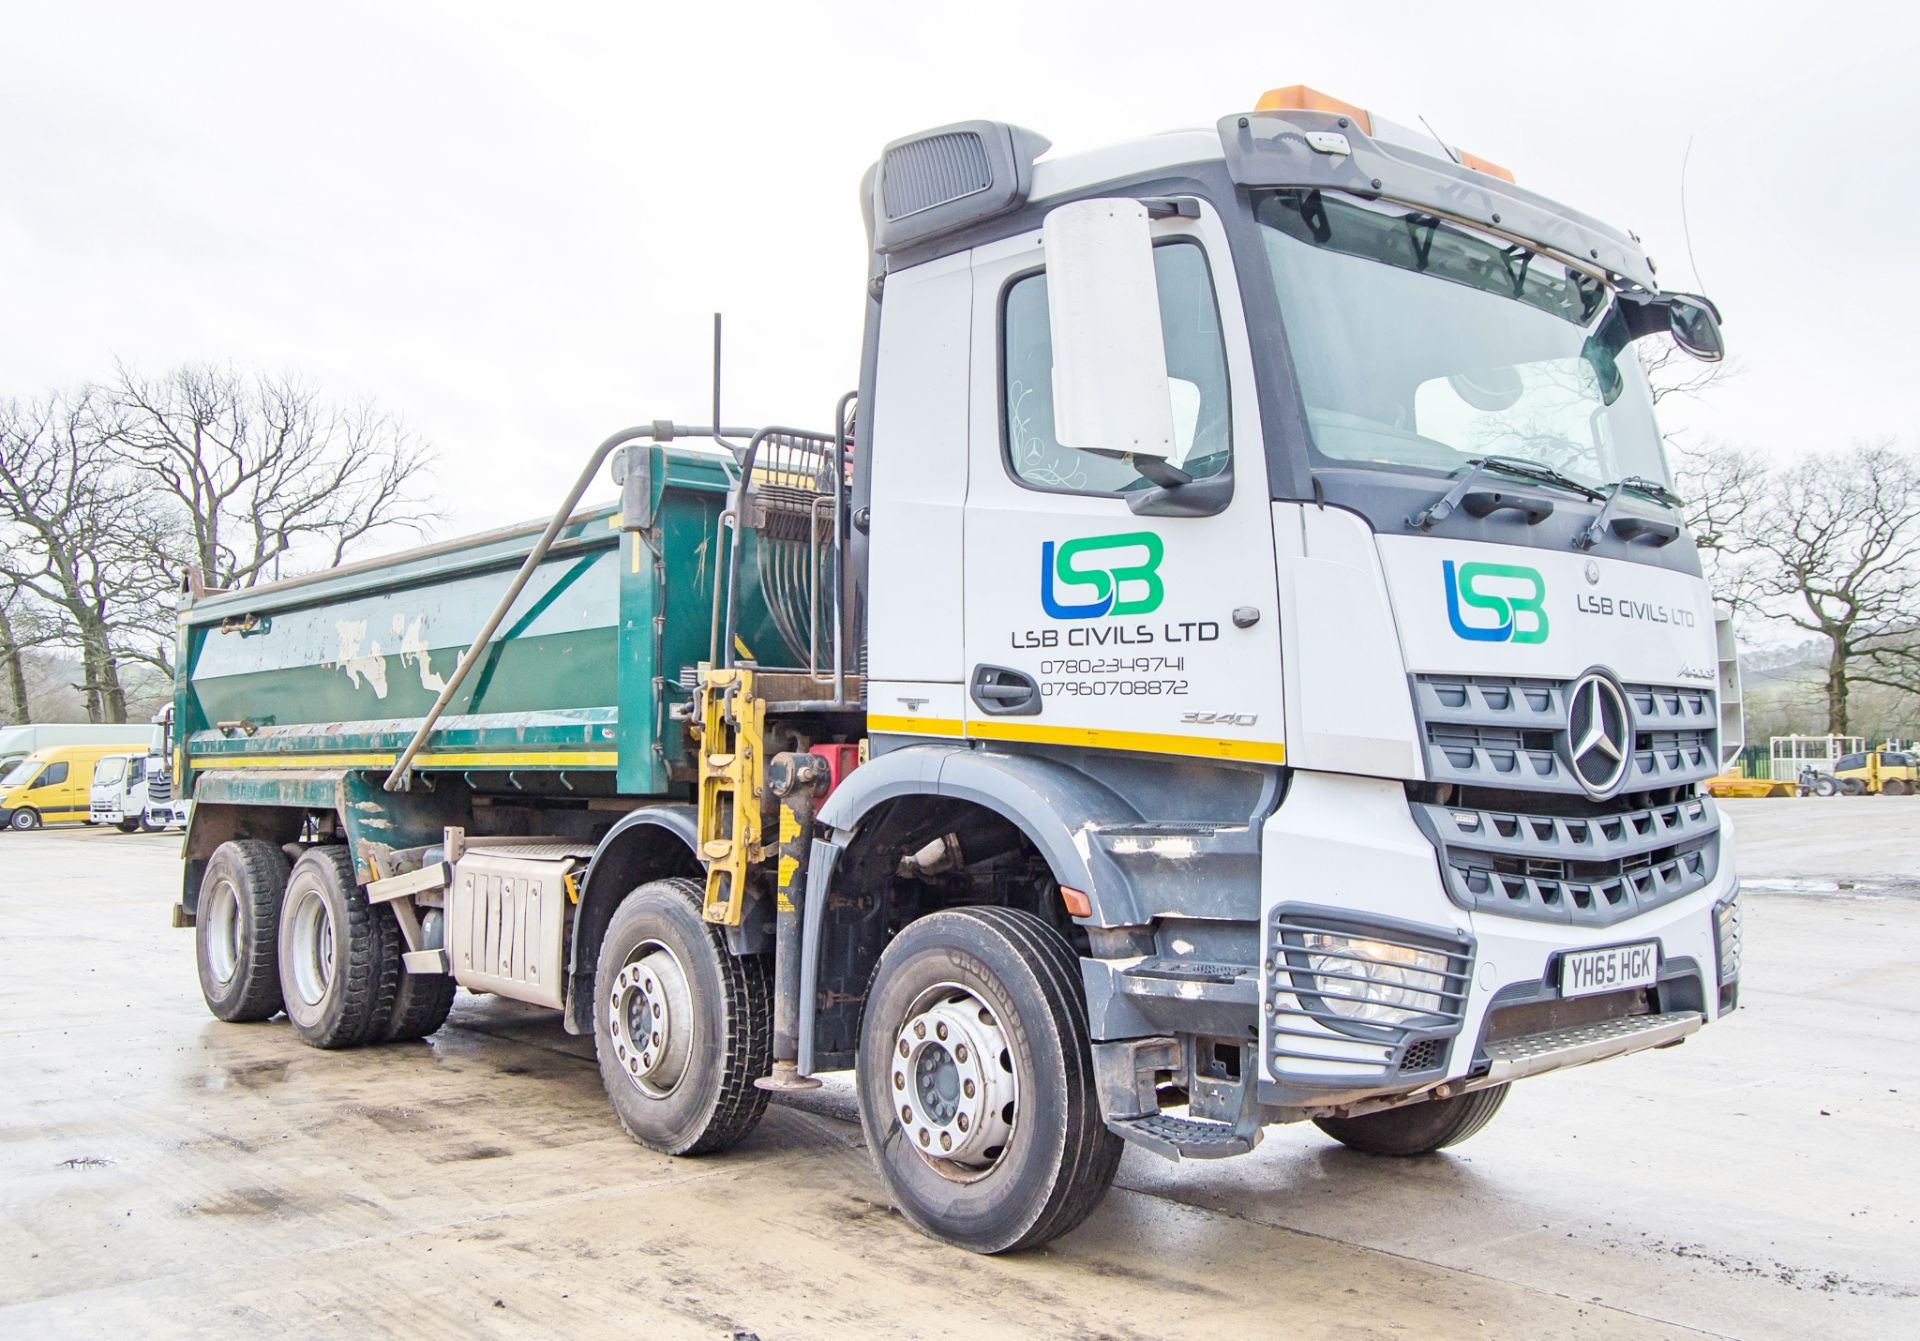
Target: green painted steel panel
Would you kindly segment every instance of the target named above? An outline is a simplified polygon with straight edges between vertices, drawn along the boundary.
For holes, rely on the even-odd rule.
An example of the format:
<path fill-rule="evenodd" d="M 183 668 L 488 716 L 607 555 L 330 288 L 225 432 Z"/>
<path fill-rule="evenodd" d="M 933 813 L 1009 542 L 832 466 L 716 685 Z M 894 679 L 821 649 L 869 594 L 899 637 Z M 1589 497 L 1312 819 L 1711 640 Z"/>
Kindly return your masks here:
<path fill-rule="evenodd" d="M 423 751 L 420 770 L 468 773 L 490 769 L 609 772 L 620 795 L 655 796 L 672 791 L 671 771 L 689 767 L 683 712 L 692 667 L 708 657 L 713 634 L 715 578 L 725 570 L 720 515 L 727 505 L 732 475 L 719 453 L 649 448 L 654 504 L 651 529 L 627 533 L 611 507 L 588 508 L 570 522 L 495 636 L 487 655 L 456 694 Z M 190 795 L 197 766 L 217 767 L 222 788 L 258 797 L 305 795 L 305 788 L 238 783 L 235 775 L 289 768 L 378 770 L 405 746 L 543 527 L 533 523 L 265 587 L 204 597 L 182 613 L 175 719 L 192 761 L 182 783 Z M 747 533 L 738 627 L 741 646 L 772 664 L 792 663 L 758 589 L 753 534 Z"/>

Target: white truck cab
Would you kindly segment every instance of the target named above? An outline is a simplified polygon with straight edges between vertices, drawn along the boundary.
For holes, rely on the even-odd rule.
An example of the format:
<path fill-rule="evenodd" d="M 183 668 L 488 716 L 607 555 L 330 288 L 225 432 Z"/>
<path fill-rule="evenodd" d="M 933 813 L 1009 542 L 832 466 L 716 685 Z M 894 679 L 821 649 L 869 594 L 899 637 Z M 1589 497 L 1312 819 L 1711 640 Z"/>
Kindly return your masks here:
<path fill-rule="evenodd" d="M 1360 1149 L 1417 1154 L 1477 1131 L 1517 1077 L 1679 1041 L 1736 1005 L 1740 926 L 1731 827 L 1700 786 L 1740 748 L 1737 668 L 1676 504 L 1635 339 L 1672 337 L 1699 357 L 1719 358 L 1718 313 L 1703 299 L 1663 292 L 1637 239 L 1518 187 L 1503 170 L 1298 86 L 1207 129 L 1056 159 L 1032 132 L 981 121 L 894 143 L 869 180 L 875 254 L 855 503 L 854 573 L 866 575 L 868 720 L 875 758 L 822 807 L 831 845 L 813 888 L 832 889 L 831 861 L 901 789 L 932 790 L 1010 815 L 1049 860 L 1088 946 L 1080 961 L 1104 1113 L 1121 1136 L 1175 1157 L 1248 1150 L 1266 1123 L 1309 1118 Z M 801 1071 L 844 1054 L 845 1039 L 819 1020 L 803 1026 Z"/>
<path fill-rule="evenodd" d="M 96 763 L 90 784 L 88 824 L 117 826 L 124 832 L 133 832 L 141 828 L 147 799 L 147 777 L 148 759 L 146 753 L 123 753 L 104 756 Z"/>

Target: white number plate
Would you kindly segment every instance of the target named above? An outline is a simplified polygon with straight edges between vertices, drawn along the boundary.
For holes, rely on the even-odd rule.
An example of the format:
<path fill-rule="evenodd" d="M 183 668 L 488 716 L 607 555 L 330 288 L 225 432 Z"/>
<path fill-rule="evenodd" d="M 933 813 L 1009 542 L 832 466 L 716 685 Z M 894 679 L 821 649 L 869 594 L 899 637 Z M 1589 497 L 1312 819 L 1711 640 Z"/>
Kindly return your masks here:
<path fill-rule="evenodd" d="M 1571 998 L 1647 985 L 1656 982 L 1658 967 L 1658 942 L 1648 942 L 1566 954 L 1561 959 L 1560 988 L 1563 997 Z"/>

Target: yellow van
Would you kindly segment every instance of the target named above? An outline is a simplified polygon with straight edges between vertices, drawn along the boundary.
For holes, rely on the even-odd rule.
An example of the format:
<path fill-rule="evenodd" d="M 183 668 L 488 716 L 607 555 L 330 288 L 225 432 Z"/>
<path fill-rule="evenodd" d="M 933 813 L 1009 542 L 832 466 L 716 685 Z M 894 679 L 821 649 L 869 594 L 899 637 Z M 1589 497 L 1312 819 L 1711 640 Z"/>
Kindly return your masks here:
<path fill-rule="evenodd" d="M 86 822 L 89 814 L 90 789 L 95 766 L 102 757 L 115 753 L 144 752 L 145 742 L 131 739 L 123 743 L 46 746 L 17 763 L 0 780 L 0 826 L 20 831 L 34 830 L 47 823 Z"/>

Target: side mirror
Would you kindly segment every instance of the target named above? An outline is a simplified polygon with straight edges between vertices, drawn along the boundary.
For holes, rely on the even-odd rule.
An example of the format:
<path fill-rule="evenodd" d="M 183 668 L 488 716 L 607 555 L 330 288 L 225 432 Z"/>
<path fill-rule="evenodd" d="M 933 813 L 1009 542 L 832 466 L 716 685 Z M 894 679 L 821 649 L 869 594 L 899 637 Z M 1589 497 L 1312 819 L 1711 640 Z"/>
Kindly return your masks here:
<path fill-rule="evenodd" d="M 1052 348 L 1055 438 L 1061 445 L 1160 463 L 1180 456 L 1162 331 L 1148 212 L 1138 199 L 1112 198 L 1074 202 L 1057 207 L 1046 215 L 1043 231 Z"/>
<path fill-rule="evenodd" d="M 1630 338 L 1636 340 L 1652 334 L 1669 333 L 1683 351 L 1702 361 L 1717 362 L 1725 356 L 1718 309 L 1710 300 L 1700 295 L 1630 293 L 1620 295 L 1619 309 L 1627 324 Z"/>
<path fill-rule="evenodd" d="M 1671 299 L 1668 309 L 1669 328 L 1674 341 L 1690 355 L 1703 361 L 1718 362 L 1724 357 L 1725 348 L 1717 311 L 1711 301 L 1701 296 L 1676 294 Z"/>

